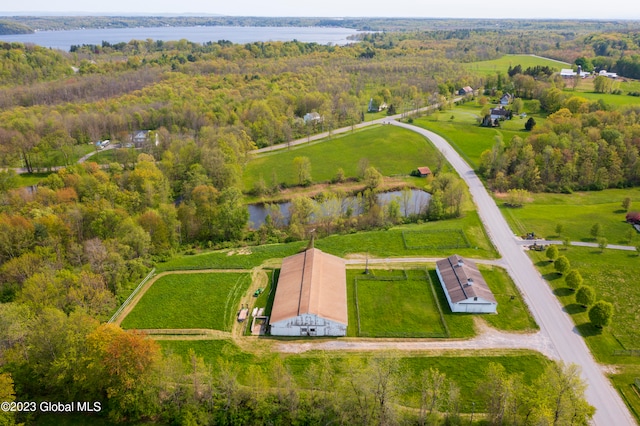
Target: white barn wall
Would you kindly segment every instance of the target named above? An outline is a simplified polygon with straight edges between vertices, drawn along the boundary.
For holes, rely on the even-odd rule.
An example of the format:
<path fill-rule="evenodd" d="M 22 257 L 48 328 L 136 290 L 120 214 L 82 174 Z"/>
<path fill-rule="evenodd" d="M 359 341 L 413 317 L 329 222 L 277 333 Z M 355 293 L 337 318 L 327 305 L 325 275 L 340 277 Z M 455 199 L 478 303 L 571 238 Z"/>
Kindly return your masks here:
<path fill-rule="evenodd" d="M 277 322 L 271 324 L 271 335 L 278 336 L 346 336 L 347 325 L 316 316 L 312 314 L 305 314 Z M 303 328 L 306 331 L 303 333 Z M 315 331 L 310 330 L 315 328 Z"/>
<path fill-rule="evenodd" d="M 438 267 L 436 267 L 436 272 L 440 283 L 452 312 L 457 313 L 496 313 L 497 309 L 497 304 L 478 298 L 478 300 L 469 299 L 456 303 L 452 303 L 450 296 L 445 286 L 443 277 L 442 277 Z"/>

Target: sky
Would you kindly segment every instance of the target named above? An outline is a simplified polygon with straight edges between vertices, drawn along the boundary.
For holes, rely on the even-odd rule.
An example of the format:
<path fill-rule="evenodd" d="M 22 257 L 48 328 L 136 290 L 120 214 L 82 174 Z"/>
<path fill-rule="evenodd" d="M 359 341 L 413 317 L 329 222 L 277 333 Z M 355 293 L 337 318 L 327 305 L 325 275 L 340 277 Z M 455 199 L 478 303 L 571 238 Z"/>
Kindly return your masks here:
<path fill-rule="evenodd" d="M 140 14 L 149 15 L 169 13 L 174 14 L 215 14 L 236 16 L 351 17 L 410 17 L 445 18 L 509 18 L 532 19 L 540 18 L 569 19 L 640 19 L 640 3 L 636 0 L 622 0 L 612 3 L 592 1 L 568 1 L 546 0 L 491 2 L 476 0 L 325 0 L 314 1 L 294 0 L 143 0 L 120 0 L 98 1 L 74 0 L 26 0 L 7 2 L 0 6 L 0 12 L 4 15 L 22 12 L 37 12 L 102 14 Z"/>

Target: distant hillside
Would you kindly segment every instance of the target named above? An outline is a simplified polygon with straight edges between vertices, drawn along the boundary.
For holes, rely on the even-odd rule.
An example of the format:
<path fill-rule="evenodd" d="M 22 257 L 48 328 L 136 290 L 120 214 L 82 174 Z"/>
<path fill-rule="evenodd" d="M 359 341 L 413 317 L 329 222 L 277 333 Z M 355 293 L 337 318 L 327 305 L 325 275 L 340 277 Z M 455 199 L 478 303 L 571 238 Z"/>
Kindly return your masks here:
<path fill-rule="evenodd" d="M 14 22 L 0 21 L 0 35 L 24 34 L 34 33 L 32 29 L 25 25 Z"/>

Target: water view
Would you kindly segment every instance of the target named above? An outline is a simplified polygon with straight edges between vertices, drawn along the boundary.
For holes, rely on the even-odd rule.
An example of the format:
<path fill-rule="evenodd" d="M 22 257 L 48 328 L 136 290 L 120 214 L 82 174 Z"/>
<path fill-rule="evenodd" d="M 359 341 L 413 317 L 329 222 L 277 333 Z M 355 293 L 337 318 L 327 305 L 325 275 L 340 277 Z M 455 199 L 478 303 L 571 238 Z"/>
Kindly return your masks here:
<path fill-rule="evenodd" d="M 215 42 L 222 40 L 226 40 L 236 43 L 248 43 L 260 41 L 288 41 L 297 40 L 303 42 L 313 42 L 321 44 L 331 44 L 342 45 L 350 42 L 349 37 L 358 33 L 356 29 L 340 28 L 308 27 L 246 27 L 224 26 L 201 26 L 199 27 L 159 27 L 104 29 L 86 29 L 63 31 L 42 31 L 31 34 L 7 35 L 0 36 L 0 41 L 11 42 L 31 43 L 45 47 L 69 51 L 72 45 L 92 44 L 100 46 L 104 40 L 110 43 L 128 42 L 132 40 L 144 40 L 149 39 L 167 41 L 185 39 L 196 43 Z"/>
<path fill-rule="evenodd" d="M 412 189 L 405 194 L 401 191 L 391 191 L 377 194 L 377 202 L 382 207 L 388 205 L 392 200 L 396 200 L 400 206 L 400 213 L 405 217 L 416 214 L 420 214 L 428 206 L 431 195 L 423 190 Z M 290 217 L 289 212 L 291 204 L 290 202 L 275 203 L 272 208 L 267 204 L 261 203 L 251 204 L 248 206 L 249 212 L 249 224 L 252 229 L 257 229 L 264 223 L 267 215 L 271 215 L 272 220 L 282 225 L 288 225 Z M 363 213 L 363 205 L 361 197 L 350 196 L 342 200 L 330 200 L 322 202 L 314 201 L 316 210 L 315 218 L 330 215 L 347 214 L 351 216 L 356 216 Z"/>

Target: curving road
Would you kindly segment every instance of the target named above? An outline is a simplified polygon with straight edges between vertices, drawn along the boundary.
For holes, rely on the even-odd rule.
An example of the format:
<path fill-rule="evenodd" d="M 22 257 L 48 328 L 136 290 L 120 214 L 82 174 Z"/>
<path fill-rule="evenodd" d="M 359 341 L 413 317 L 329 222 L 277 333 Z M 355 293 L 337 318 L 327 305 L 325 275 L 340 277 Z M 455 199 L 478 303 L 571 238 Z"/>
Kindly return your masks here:
<path fill-rule="evenodd" d="M 596 425 L 605 426 L 620 426 L 636 424 L 628 409 L 603 372 L 600 366 L 594 359 L 579 332 L 568 315 L 563 311 L 562 307 L 546 282 L 541 276 L 516 240 L 506 221 L 474 171 L 450 145 L 440 136 L 425 129 L 391 120 L 392 124 L 421 134 L 430 140 L 443 154 L 467 184 L 474 200 L 480 217 L 492 241 L 501 255 L 503 263 L 523 295 L 543 333 L 547 335 L 551 342 L 559 359 L 567 363 L 574 363 L 582 366 L 582 375 L 588 386 L 586 393 L 587 399 L 597 410 L 593 420 Z"/>

